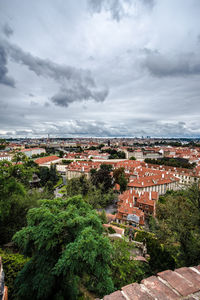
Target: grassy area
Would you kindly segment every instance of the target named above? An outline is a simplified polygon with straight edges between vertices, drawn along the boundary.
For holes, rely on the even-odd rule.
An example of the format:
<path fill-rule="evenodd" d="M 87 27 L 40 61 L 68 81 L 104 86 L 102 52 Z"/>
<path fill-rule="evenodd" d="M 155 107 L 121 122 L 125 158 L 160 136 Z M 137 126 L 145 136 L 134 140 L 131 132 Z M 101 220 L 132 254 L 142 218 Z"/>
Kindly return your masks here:
<path fill-rule="evenodd" d="M 67 186 L 63 186 L 60 190 L 59 192 L 63 194 L 67 192 Z"/>
<path fill-rule="evenodd" d="M 55 189 L 62 184 L 63 184 L 63 181 L 62 176 L 58 181 L 56 185 L 54 186 L 54 190 Z"/>

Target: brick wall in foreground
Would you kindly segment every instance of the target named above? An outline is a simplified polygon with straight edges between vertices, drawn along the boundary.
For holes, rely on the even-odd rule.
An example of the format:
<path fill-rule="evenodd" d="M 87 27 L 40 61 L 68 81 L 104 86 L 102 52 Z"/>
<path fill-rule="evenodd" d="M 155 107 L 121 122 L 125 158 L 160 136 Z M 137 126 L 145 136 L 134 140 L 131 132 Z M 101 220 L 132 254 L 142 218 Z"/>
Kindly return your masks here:
<path fill-rule="evenodd" d="M 172 300 L 181 299 L 196 300 L 200 299 L 200 264 L 199 266 L 187 268 L 187 267 L 180 268 L 173 271 L 169 270 L 158 273 L 157 276 L 152 276 L 143 280 L 140 284 L 136 283 L 131 284 L 124 287 L 122 289 L 104 297 L 103 300 Z"/>

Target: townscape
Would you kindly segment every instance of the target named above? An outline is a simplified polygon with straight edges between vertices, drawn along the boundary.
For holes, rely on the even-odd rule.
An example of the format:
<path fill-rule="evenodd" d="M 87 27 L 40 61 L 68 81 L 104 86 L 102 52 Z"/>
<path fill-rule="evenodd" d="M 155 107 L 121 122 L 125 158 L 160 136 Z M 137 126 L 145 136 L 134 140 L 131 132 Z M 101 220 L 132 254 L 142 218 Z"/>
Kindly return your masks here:
<path fill-rule="evenodd" d="M 198 210 L 193 226 L 198 222 L 199 215 L 198 211 L 200 167 L 200 144 L 198 140 L 182 139 L 153 139 L 149 138 L 131 139 L 116 138 L 110 139 L 97 138 L 67 139 L 49 138 L 44 139 L 31 139 L 1 140 L 1 146 L 0 157 L 3 197 L 8 197 L 10 188 L 15 197 L 22 198 L 19 183 L 28 191 L 30 203 L 17 204 L 16 199 L 8 199 L 10 206 L 1 221 L 1 247 L 12 252 L 16 246 L 21 247 L 16 234 L 13 241 L 11 236 L 27 224 L 25 211 L 35 206 L 37 210 L 39 199 L 54 199 L 63 203 L 68 199 L 78 196 L 78 201 L 87 203 L 95 210 L 103 225 L 104 231 L 114 248 L 117 256 L 125 255 L 127 259 L 119 257 L 112 262 L 114 286 L 119 289 L 124 285 L 134 282 L 139 282 L 146 277 L 169 268 L 185 266 L 195 263 L 199 254 L 198 241 L 193 256 L 188 260 L 188 251 L 196 245 L 182 245 L 183 231 L 193 239 L 198 238 L 198 229 L 194 236 L 188 223 L 183 229 L 183 223 L 188 217 L 189 211 L 183 212 L 184 207 L 192 204 L 185 201 L 189 192 L 193 194 L 196 207 L 188 208 Z M 92 299 L 96 295 L 102 295 L 102 291 L 96 291 L 88 287 L 82 294 Z M 181 197 L 183 207 L 179 208 L 173 202 Z M 17 224 L 13 224 L 13 218 L 20 218 L 14 213 L 21 214 L 22 219 Z M 1 210 L 6 209 L 5 203 L 1 201 Z M 11 187 L 9 180 L 15 180 L 15 185 Z M 127 271 L 124 279 L 122 274 L 125 267 Z M 21 268 L 27 259 L 21 257 L 22 263 Z M 180 225 L 176 224 L 176 220 L 172 218 L 179 218 Z M 11 283 L 11 296 L 13 293 L 12 278 Z M 107 287 L 106 293 L 111 292 Z M 4 190 L 6 184 L 8 191 Z M 189 238 L 186 244 L 190 243 Z M 177 229 L 176 237 L 174 236 Z"/>

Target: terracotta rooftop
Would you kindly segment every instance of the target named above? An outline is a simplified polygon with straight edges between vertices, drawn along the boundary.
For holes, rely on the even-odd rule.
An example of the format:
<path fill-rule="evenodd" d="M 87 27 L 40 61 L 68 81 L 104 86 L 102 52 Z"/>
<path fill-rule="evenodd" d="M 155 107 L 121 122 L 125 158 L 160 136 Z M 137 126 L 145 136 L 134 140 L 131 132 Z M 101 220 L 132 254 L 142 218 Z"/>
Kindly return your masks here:
<path fill-rule="evenodd" d="M 195 267 L 184 267 L 177 269 L 173 271 L 169 270 L 158 273 L 157 276 L 152 276 L 143 280 L 140 284 L 136 283 L 130 284 L 124 287 L 122 287 L 121 291 L 117 291 L 109 295 L 104 296 L 103 300 L 177 300 L 181 299 L 196 300 L 200 299 L 200 265 Z"/>
<path fill-rule="evenodd" d="M 40 164 L 42 164 L 54 161 L 60 159 L 59 157 L 55 156 L 50 156 L 46 157 L 42 157 L 35 160 L 35 163 Z"/>

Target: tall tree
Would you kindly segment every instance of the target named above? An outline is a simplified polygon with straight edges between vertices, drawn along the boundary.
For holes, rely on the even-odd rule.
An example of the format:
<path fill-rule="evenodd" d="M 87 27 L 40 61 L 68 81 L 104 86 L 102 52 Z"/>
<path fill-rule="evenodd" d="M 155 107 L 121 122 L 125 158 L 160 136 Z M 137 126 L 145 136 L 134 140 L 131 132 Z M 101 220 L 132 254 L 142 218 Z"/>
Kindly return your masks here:
<path fill-rule="evenodd" d="M 183 265 L 188 266 L 200 262 L 200 229 L 199 225 L 200 221 L 199 196 L 199 187 L 196 185 L 192 185 L 194 186 L 186 190 L 169 193 L 164 197 L 162 199 L 162 203 L 157 204 L 157 216 L 158 224 L 156 232 L 161 242 L 165 243 L 174 253 L 178 267 Z"/>
<path fill-rule="evenodd" d="M 108 168 L 102 167 L 104 168 L 100 168 L 98 171 L 94 172 L 94 170 L 91 174 L 91 180 L 94 185 L 98 188 L 101 187 L 103 192 L 105 193 L 109 191 L 110 187 L 111 189 L 113 185 L 112 182 L 112 178 L 110 174 L 110 170 L 106 169 Z"/>
<path fill-rule="evenodd" d="M 19 274 L 16 281 L 17 293 L 17 299 L 76 299 L 78 291 L 77 285 L 81 279 L 85 286 L 94 292 L 101 296 L 110 293 L 113 289 L 113 284 L 111 279 L 109 266 L 111 253 L 111 246 L 107 238 L 102 235 L 103 230 L 100 219 L 95 211 L 91 209 L 90 205 L 84 202 L 80 195 L 64 200 L 59 199 L 51 200 L 45 200 L 41 201 L 41 207 L 32 209 L 29 211 L 27 219 L 28 223 L 27 227 L 15 234 L 14 241 L 26 255 L 33 256 L 30 260 Z"/>
<path fill-rule="evenodd" d="M 126 178 L 125 176 L 125 172 L 123 167 L 121 167 L 116 169 L 115 169 L 113 173 L 114 180 L 115 184 L 119 184 L 120 186 L 120 191 L 123 192 L 125 191 L 127 187 L 127 183 L 128 183 Z"/>

